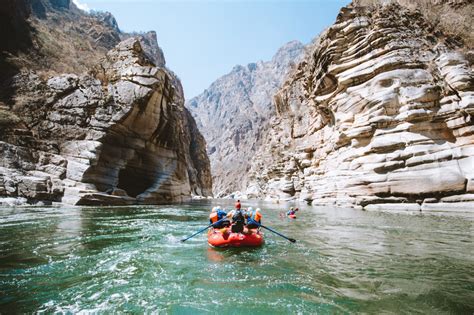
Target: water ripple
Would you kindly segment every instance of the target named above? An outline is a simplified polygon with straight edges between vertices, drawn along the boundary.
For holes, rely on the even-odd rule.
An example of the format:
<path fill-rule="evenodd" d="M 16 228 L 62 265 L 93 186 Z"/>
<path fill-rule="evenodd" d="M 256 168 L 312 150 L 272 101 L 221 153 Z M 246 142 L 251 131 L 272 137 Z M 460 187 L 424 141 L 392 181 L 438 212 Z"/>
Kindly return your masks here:
<path fill-rule="evenodd" d="M 278 214 L 285 210 L 284 205 L 261 203 L 250 205 L 264 209 L 264 223 L 299 241 L 294 245 L 265 230 L 266 243 L 262 248 L 221 250 L 208 248 L 205 232 L 182 244 L 180 240 L 207 225 L 207 214 L 212 205 L 207 202 L 171 206 L 146 206 L 90 208 L 0 208 L 0 313 L 44 312 L 49 313 L 145 313 L 156 312 L 185 314 L 216 313 L 298 314 L 322 313 L 471 313 L 474 309 L 474 292 L 472 220 L 468 218 L 372 213 L 351 210 L 302 207 L 297 220 L 282 220 Z M 231 202 L 219 201 L 220 205 L 231 206 Z"/>

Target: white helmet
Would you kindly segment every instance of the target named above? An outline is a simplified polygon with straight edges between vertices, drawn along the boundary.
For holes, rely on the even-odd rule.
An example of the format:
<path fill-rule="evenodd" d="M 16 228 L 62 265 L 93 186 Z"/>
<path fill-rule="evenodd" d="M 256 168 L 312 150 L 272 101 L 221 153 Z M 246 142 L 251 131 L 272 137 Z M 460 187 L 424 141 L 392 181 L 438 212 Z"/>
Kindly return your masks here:
<path fill-rule="evenodd" d="M 246 209 L 250 212 L 254 210 L 253 209 L 252 207 L 248 207 L 248 209 Z"/>
<path fill-rule="evenodd" d="M 258 208 L 257 207 L 256 212 L 260 212 L 261 210 L 262 209 Z"/>
<path fill-rule="evenodd" d="M 218 206 L 217 208 L 216 206 L 212 208 L 211 212 L 217 212 L 218 208 Z"/>

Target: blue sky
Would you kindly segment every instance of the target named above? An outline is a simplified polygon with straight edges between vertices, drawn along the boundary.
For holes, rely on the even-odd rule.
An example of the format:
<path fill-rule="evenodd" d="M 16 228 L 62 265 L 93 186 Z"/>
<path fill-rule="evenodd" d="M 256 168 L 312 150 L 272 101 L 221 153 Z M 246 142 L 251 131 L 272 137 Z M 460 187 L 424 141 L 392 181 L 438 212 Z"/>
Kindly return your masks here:
<path fill-rule="evenodd" d="M 340 8 L 351 1 L 347 0 L 201 0 L 73 0 L 92 9 L 111 12 L 116 18 L 121 29 L 125 31 L 141 31 L 156 30 L 158 37 L 158 41 L 164 52 L 168 67 L 180 76 L 187 99 L 199 94 L 219 77 L 229 72 L 237 64 L 245 65 L 260 60 L 269 60 L 281 46 L 292 40 L 298 40 L 304 43 L 308 43 L 323 30 L 334 22 Z"/>

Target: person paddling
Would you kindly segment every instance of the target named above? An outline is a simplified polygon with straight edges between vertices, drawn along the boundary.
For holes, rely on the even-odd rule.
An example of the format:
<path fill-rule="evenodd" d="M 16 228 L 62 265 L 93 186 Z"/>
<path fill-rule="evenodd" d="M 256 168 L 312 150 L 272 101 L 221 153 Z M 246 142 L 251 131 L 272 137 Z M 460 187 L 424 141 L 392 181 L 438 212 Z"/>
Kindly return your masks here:
<path fill-rule="evenodd" d="M 294 215 L 296 214 L 296 212 L 292 206 L 288 212 L 287 211 L 287 216 Z"/>
<path fill-rule="evenodd" d="M 236 200 L 238 201 L 235 204 L 235 209 L 228 213 L 226 216 L 231 218 L 232 220 L 231 231 L 234 233 L 242 233 L 244 229 L 245 221 L 245 215 L 242 210 L 240 200 Z"/>
<path fill-rule="evenodd" d="M 247 228 L 250 229 L 254 229 L 258 228 L 261 224 L 261 221 L 262 217 L 261 210 L 262 209 L 258 208 L 255 210 L 253 210 L 250 206 L 246 214 L 247 222 Z"/>
<path fill-rule="evenodd" d="M 230 221 L 228 220 L 221 220 L 224 219 L 227 215 L 228 214 L 224 211 L 218 206 L 212 208 L 211 213 L 209 217 L 210 218 L 210 222 L 213 226 L 213 227 L 218 229 L 230 226 Z"/>

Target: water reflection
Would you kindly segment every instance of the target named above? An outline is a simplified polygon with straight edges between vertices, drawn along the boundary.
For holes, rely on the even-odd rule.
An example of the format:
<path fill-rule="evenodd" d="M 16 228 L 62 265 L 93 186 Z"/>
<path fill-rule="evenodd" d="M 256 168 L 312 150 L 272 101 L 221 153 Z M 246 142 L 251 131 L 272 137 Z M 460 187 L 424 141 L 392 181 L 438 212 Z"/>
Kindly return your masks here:
<path fill-rule="evenodd" d="M 53 244 L 53 251 L 52 256 L 56 255 L 60 256 L 70 254 L 74 248 L 74 250 L 81 250 L 82 248 L 81 240 L 82 232 L 83 231 L 81 209 L 79 208 L 70 208 L 67 215 L 59 216 L 56 221 L 56 229 L 52 229 L 53 233 L 50 238 L 55 241 L 51 244 Z"/>
<path fill-rule="evenodd" d="M 208 248 L 207 251 L 207 257 L 210 262 L 218 263 L 223 262 L 225 261 L 225 257 L 222 251 L 219 251 L 213 248 Z"/>

